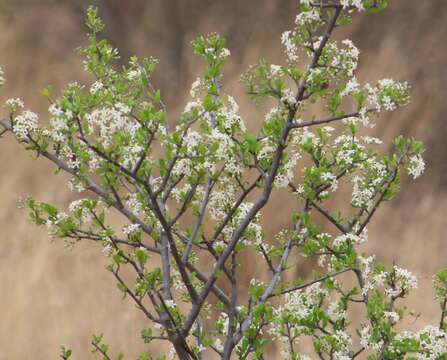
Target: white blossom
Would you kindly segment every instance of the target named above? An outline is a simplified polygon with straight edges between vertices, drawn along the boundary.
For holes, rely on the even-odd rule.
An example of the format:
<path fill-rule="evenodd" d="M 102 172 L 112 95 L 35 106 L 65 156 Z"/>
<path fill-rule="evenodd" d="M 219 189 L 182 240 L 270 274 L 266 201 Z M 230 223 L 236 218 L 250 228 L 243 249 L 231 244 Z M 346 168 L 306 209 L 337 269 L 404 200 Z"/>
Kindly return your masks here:
<path fill-rule="evenodd" d="M 347 319 L 347 314 L 346 310 L 342 309 L 339 304 L 338 302 L 332 302 L 329 306 L 327 311 L 329 316 L 336 321 Z"/>
<path fill-rule="evenodd" d="M 222 342 L 219 338 L 216 338 L 214 341 L 214 347 L 219 351 L 223 351 L 224 349 Z"/>
<path fill-rule="evenodd" d="M 375 137 L 365 136 L 363 136 L 362 139 L 363 140 L 365 144 L 378 144 L 376 145 L 382 144 L 382 140 L 379 139 Z"/>
<path fill-rule="evenodd" d="M 121 114 L 126 115 L 130 114 L 131 111 L 131 107 L 123 103 L 119 102 L 115 104 L 115 107 Z"/>
<path fill-rule="evenodd" d="M 281 41 L 284 46 L 286 50 L 286 54 L 288 58 L 288 60 L 292 62 L 296 62 L 298 59 L 298 49 L 294 42 L 293 35 L 292 31 L 284 31 L 281 37 Z"/>
<path fill-rule="evenodd" d="M 341 235 L 335 238 L 333 242 L 333 245 L 339 247 L 346 244 L 347 243 L 356 244 L 360 244 L 366 242 L 366 234 L 364 231 L 361 235 L 357 235 L 353 233 L 349 233 Z"/>
<path fill-rule="evenodd" d="M 222 50 L 221 48 L 220 55 L 223 58 L 229 57 L 231 54 L 230 50 L 226 48 L 223 48 Z"/>
<path fill-rule="evenodd" d="M 26 140 L 29 134 L 37 130 L 38 126 L 38 115 L 33 112 L 27 110 L 22 112 L 23 113 L 15 118 L 13 124 L 13 131 L 18 138 L 22 140 Z"/>
<path fill-rule="evenodd" d="M 386 289 L 386 293 L 390 298 L 399 296 L 403 293 L 405 294 L 412 290 L 417 288 L 418 284 L 417 279 L 412 273 L 405 269 L 395 266 L 393 268 L 394 272 L 395 280 L 394 279 L 395 285 L 391 288 Z"/>
<path fill-rule="evenodd" d="M 137 194 L 131 194 L 125 203 L 128 208 L 135 216 L 139 216 L 141 214 L 142 210 L 142 205 L 138 198 Z"/>
<path fill-rule="evenodd" d="M 129 235 L 134 233 L 138 231 L 140 231 L 139 230 L 141 226 L 138 224 L 133 223 L 131 224 L 125 225 L 122 230 L 122 231 L 125 235 Z"/>
<path fill-rule="evenodd" d="M 355 76 L 351 78 L 350 78 L 346 85 L 345 89 L 342 91 L 341 96 L 343 97 L 351 94 L 359 89 L 359 84 L 357 81 L 356 77 Z"/>
<path fill-rule="evenodd" d="M 331 189 L 334 193 L 337 190 L 338 186 L 338 182 L 337 177 L 333 174 L 329 172 L 325 172 L 321 174 L 321 179 L 325 182 L 329 184 L 330 184 Z"/>
<path fill-rule="evenodd" d="M 363 0 L 340 0 L 340 5 L 341 5 L 345 8 L 355 7 L 358 11 L 364 11 L 365 9 L 363 4 Z"/>
<path fill-rule="evenodd" d="M 400 318 L 399 314 L 393 311 L 384 311 L 384 317 L 388 319 L 393 324 L 397 323 L 400 319 Z"/>
<path fill-rule="evenodd" d="M 312 24 L 321 20 L 319 12 L 314 8 L 308 11 L 303 11 L 301 12 L 296 16 L 295 23 L 298 27 L 304 27 L 308 25 Z"/>
<path fill-rule="evenodd" d="M 441 330 L 437 327 L 431 326 L 426 326 L 425 328 L 419 331 L 416 335 L 416 337 L 419 341 L 421 351 L 416 355 L 418 360 L 435 360 L 440 358 L 447 353 L 447 334 Z"/>
<path fill-rule="evenodd" d="M 421 176 L 425 169 L 425 164 L 424 160 L 421 155 L 415 155 L 409 158 L 409 164 L 407 168 L 409 175 L 410 175 L 415 179 Z"/>
<path fill-rule="evenodd" d="M 203 84 L 202 80 L 199 76 L 192 84 L 191 86 L 190 95 L 194 98 L 197 94 L 200 89 L 200 88 Z M 184 112 L 190 112 L 188 111 L 184 110 L 186 111 Z"/>
<path fill-rule="evenodd" d="M 196 155 L 197 151 L 197 147 L 202 143 L 202 139 L 201 135 L 197 132 L 192 130 L 189 130 L 186 135 L 185 135 L 183 140 L 185 144 L 185 146 L 187 150 L 188 155 L 192 156 Z"/>
<path fill-rule="evenodd" d="M 91 85 L 90 89 L 90 93 L 93 95 L 94 95 L 104 87 L 103 83 L 99 80 L 97 81 Z"/>
<path fill-rule="evenodd" d="M 141 69 L 139 68 L 138 68 L 130 70 L 127 74 L 127 79 L 131 81 L 136 80 L 141 77 L 142 73 Z"/>
<path fill-rule="evenodd" d="M 19 109 L 23 109 L 24 108 L 24 104 L 22 100 L 20 98 L 16 98 L 14 99 L 10 99 L 6 100 L 5 104 L 7 108 L 11 111 L 15 111 Z"/>
<path fill-rule="evenodd" d="M 295 105 L 297 101 L 295 97 L 295 95 L 291 89 L 287 88 L 285 89 L 284 89 L 281 95 L 281 101 L 286 104 L 290 106 L 291 106 Z"/>
<path fill-rule="evenodd" d="M 282 68 L 280 65 L 271 64 L 270 67 L 270 76 L 276 76 L 280 75 Z"/>
<path fill-rule="evenodd" d="M 170 299 L 165 299 L 167 300 L 164 300 L 165 305 L 169 308 L 175 308 L 176 306 L 176 304 L 174 300 Z"/>

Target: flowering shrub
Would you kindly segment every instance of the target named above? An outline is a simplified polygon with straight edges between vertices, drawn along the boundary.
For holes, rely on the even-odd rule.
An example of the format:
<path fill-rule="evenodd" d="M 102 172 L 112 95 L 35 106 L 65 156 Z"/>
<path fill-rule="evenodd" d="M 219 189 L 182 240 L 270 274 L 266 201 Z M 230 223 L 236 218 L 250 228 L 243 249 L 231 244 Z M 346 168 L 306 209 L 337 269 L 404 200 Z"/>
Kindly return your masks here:
<path fill-rule="evenodd" d="M 418 140 L 396 137 L 392 154 L 380 152 L 381 140 L 366 135 L 381 112 L 393 111 L 409 103 L 408 84 L 384 78 L 375 84 L 360 84 L 355 77 L 359 51 L 350 40 L 332 41 L 333 30 L 350 22 L 351 15 L 359 11 L 378 12 L 386 7 L 387 0 L 302 0 L 293 28 L 280 37 L 285 49 L 285 62 L 281 66 L 262 60 L 241 77 L 252 99 L 274 99 L 274 106 L 263 119 L 258 132 L 248 132 L 235 99 L 223 91 L 222 69 L 230 54 L 223 38 L 215 34 L 196 39 L 193 50 L 208 64 L 205 72 L 191 85 L 191 99 L 177 121 L 167 121 L 167 109 L 150 80 L 158 61 L 133 57 L 125 68 L 116 67 L 119 52 L 99 36 L 104 26 L 94 7 L 87 11 L 88 45 L 80 49 L 86 70 L 97 79 L 90 87 L 73 82 L 55 99 L 47 88 L 50 119 L 46 126 L 39 124 L 38 115 L 25 109 L 21 99 L 10 99 L 5 104 L 9 117 L 1 119 L 2 134 L 9 132 L 30 151 L 52 162 L 60 170 L 70 175 L 69 186 L 81 196 L 64 211 L 29 197 L 24 202 L 34 223 L 46 226 L 51 236 L 62 238 L 71 246 L 82 240 L 98 242 L 109 261 L 107 270 L 113 275 L 122 294 L 131 298 L 150 324 L 140 332 L 143 343 L 168 342 L 172 348 L 169 356 L 182 359 L 235 358 L 263 359 L 276 346 L 284 359 L 353 359 L 361 356 L 370 359 L 442 359 L 447 355 L 446 331 L 447 270 L 440 271 L 433 280 L 441 309 L 440 325 L 427 327 L 413 333 L 395 328 L 410 312 L 400 303 L 417 285 L 417 279 L 405 269 L 385 266 L 360 249 L 367 238 L 367 226 L 381 203 L 393 199 L 406 172 L 415 179 L 424 171 L 423 146 Z M 266 238 L 261 211 L 275 192 L 288 192 L 296 205 L 296 211 L 290 215 L 290 224 L 271 239 Z M 241 285 L 239 264 L 242 252 L 264 263 L 270 275 L 268 281 L 261 281 L 260 274 L 253 273 L 251 282 Z M 309 282 L 295 277 L 291 259 L 297 256 L 318 258 L 320 272 Z M 330 210 L 330 200 L 336 192 L 349 189 L 351 195 L 346 206 Z M 102 335 L 93 337 L 92 348 L 105 359 L 113 359 Z M 119 212 L 127 224 L 120 230 L 109 220 L 109 211 Z M 315 102 L 327 113 L 324 117 L 306 116 Z M 353 319 L 353 305 L 364 307 L 360 320 Z M 122 276 L 122 268 L 130 268 L 135 276 L 130 280 Z M 63 346 L 60 358 L 69 359 L 73 351 Z M 323 232 L 322 218 L 334 229 L 331 233 Z M 299 346 L 303 338 L 309 339 L 313 350 Z M 152 359 L 149 353 L 141 353 L 139 360 Z M 5 77 L 0 69 L 0 87 Z"/>

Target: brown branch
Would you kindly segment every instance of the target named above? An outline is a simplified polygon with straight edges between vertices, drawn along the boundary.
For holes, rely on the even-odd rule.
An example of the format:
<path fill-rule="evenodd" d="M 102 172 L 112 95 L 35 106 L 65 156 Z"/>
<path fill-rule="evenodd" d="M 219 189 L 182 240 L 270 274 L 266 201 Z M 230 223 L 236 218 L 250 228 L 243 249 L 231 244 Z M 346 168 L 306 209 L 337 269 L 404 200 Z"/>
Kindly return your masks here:
<path fill-rule="evenodd" d="M 353 117 L 358 117 L 360 116 L 360 112 L 354 112 L 356 113 L 352 113 L 323 119 L 305 121 L 303 122 L 295 122 L 291 124 L 291 128 L 295 129 L 312 126 L 330 123 L 336 121 L 338 121 Z M 366 110 L 367 113 L 370 113 L 377 112 L 377 109 L 374 108 Z"/>

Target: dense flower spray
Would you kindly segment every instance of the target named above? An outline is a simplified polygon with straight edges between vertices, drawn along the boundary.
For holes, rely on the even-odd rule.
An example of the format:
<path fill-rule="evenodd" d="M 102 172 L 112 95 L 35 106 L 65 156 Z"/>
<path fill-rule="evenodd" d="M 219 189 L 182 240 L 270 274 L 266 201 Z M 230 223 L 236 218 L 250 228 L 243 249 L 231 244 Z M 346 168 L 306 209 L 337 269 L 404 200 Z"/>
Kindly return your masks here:
<path fill-rule="evenodd" d="M 40 124 L 38 115 L 26 109 L 20 99 L 9 99 L 5 105 L 8 115 L 0 120 L 3 131 L 12 133 L 27 149 L 54 163 L 58 169 L 70 175 L 69 186 L 81 196 L 64 211 L 29 197 L 23 201 L 36 225 L 46 225 L 51 236 L 66 239 L 68 246 L 87 240 L 99 243 L 109 261 L 107 268 L 117 281 L 118 289 L 132 300 L 151 324 L 140 333 L 145 343 L 164 341 L 173 346 L 169 356 L 184 359 L 265 359 L 276 347 L 284 359 L 352 359 L 366 356 L 370 359 L 441 359 L 447 353 L 446 332 L 447 273 L 443 270 L 435 276 L 435 285 L 442 312 L 440 326 L 429 326 L 412 333 L 395 328 L 410 314 L 400 302 L 418 285 L 415 276 L 398 266 L 386 266 L 361 250 L 367 239 L 367 226 L 381 203 L 392 199 L 399 189 L 402 176 L 420 177 L 425 167 L 421 142 L 399 136 L 394 141 L 394 152 L 387 154 L 380 151 L 381 140 L 367 135 L 381 113 L 393 111 L 409 103 L 409 84 L 388 79 L 362 84 L 355 77 L 360 52 L 350 39 L 336 41 L 331 38 L 335 29 L 348 23 L 355 12 L 378 12 L 386 7 L 386 0 L 301 0 L 293 28 L 281 34 L 286 59 L 281 65 L 262 60 L 241 77 L 249 95 L 255 99 L 273 99 L 275 103 L 256 133 L 248 131 L 236 100 L 224 91 L 222 69 L 230 55 L 223 38 L 213 33 L 193 42 L 194 52 L 205 60 L 207 69 L 191 86 L 191 98 L 178 119 L 168 119 L 165 105 L 150 79 L 158 61 L 133 57 L 124 69 L 114 65 L 119 56 L 117 49 L 99 37 L 104 26 L 94 7 L 87 11 L 88 45 L 80 49 L 86 70 L 97 79 L 89 86 L 71 82 L 58 98 L 45 91 L 50 102 L 48 126 Z M 264 232 L 265 221 L 261 212 L 274 191 L 290 193 L 296 206 L 289 223 L 271 239 Z M 242 251 L 265 265 L 269 277 L 254 273 L 248 284 L 240 284 L 240 260 Z M 312 280 L 293 277 L 296 256 L 317 258 L 320 269 Z M 330 208 L 330 199 L 341 189 L 351 192 L 346 202 L 351 211 Z M 102 336 L 93 336 L 93 350 L 106 359 L 112 358 Z M 326 116 L 306 117 L 311 103 L 319 103 Z M 108 219 L 111 211 L 118 212 L 127 223 L 119 229 Z M 351 321 L 352 304 L 364 306 L 360 323 Z M 299 342 L 307 338 L 314 347 L 305 353 Z M 73 352 L 64 345 L 60 356 L 67 360 Z M 131 268 L 134 278 L 122 276 L 122 268 Z M 322 232 L 321 217 L 333 227 Z M 154 359 L 147 351 L 139 359 Z M 0 87 L 6 81 L 0 69 Z"/>

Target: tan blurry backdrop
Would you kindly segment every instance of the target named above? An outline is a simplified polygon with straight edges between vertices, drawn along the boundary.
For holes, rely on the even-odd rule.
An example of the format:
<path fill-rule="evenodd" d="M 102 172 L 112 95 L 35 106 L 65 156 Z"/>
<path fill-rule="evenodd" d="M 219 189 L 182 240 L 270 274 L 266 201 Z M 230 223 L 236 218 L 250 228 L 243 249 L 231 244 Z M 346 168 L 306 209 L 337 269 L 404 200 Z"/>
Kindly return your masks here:
<path fill-rule="evenodd" d="M 279 39 L 282 31 L 289 28 L 293 22 L 297 0 L 91 0 L 0 0 L 0 64 L 6 72 L 8 83 L 0 94 L 0 100 L 21 96 L 28 106 L 44 115 L 46 104 L 38 94 L 41 89 L 51 83 L 58 89 L 70 80 L 91 81 L 82 72 L 81 60 L 72 49 L 85 42 L 83 12 L 89 3 L 97 3 L 107 24 L 106 34 L 121 51 L 124 59 L 133 54 L 158 57 L 161 63 L 154 79 L 169 105 L 171 121 L 187 100 L 183 95 L 200 71 L 199 60 L 192 56 L 190 41 L 199 34 L 215 31 L 226 36 L 232 56 L 226 71 L 226 91 L 237 93 L 245 121 L 250 124 L 259 120 L 238 81 L 238 75 L 261 56 L 278 63 L 283 57 Z M 145 322 L 131 303 L 122 301 L 113 281 L 104 270 L 104 260 L 99 248 L 83 243 L 69 251 L 60 242 L 50 243 L 44 231 L 34 227 L 26 221 L 24 211 L 17 209 L 17 198 L 30 194 L 41 200 L 66 204 L 76 196 L 69 192 L 64 177 L 50 177 L 51 167 L 43 161 L 35 162 L 7 136 L 0 144 L 0 359 L 57 359 L 59 344 L 66 343 L 73 347 L 76 359 L 90 358 L 90 334 L 104 332 L 113 349 L 123 351 L 131 358 L 144 346 L 137 335 Z M 378 259 L 391 263 L 395 260 L 414 271 L 420 277 L 420 288 L 411 300 L 411 306 L 425 314 L 414 326 L 436 319 L 437 307 L 431 303 L 430 275 L 439 268 L 447 265 L 447 250 L 445 234 L 447 167 L 447 100 L 447 49 L 444 41 L 447 30 L 447 12 L 445 0 L 394 0 L 388 10 L 380 15 L 361 16 L 339 36 L 351 37 L 361 50 L 359 78 L 365 81 L 386 77 L 408 80 L 413 86 L 411 106 L 382 119 L 374 131 L 389 140 L 400 133 L 425 140 L 428 170 L 419 181 L 407 184 L 394 203 L 385 204 L 370 227 L 370 241 L 367 248 L 378 255 Z M 275 203 L 264 216 L 269 219 L 268 233 L 272 233 L 287 221 L 287 215 L 278 215 L 286 206 Z"/>

